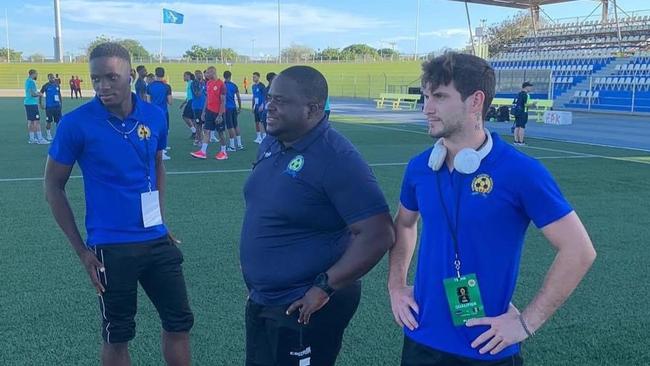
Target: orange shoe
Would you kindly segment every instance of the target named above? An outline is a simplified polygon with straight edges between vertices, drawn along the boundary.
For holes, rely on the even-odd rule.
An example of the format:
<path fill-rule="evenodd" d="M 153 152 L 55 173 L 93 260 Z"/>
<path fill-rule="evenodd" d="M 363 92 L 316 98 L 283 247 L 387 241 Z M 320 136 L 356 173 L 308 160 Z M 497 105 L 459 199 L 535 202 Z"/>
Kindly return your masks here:
<path fill-rule="evenodd" d="M 224 160 L 228 159 L 228 156 L 226 152 L 221 151 L 215 155 L 215 159 L 220 160 Z"/>
<path fill-rule="evenodd" d="M 205 159 L 207 158 L 205 153 L 201 150 L 197 150 L 199 151 L 193 152 L 192 151 L 191 156 L 195 158 L 201 159 Z"/>

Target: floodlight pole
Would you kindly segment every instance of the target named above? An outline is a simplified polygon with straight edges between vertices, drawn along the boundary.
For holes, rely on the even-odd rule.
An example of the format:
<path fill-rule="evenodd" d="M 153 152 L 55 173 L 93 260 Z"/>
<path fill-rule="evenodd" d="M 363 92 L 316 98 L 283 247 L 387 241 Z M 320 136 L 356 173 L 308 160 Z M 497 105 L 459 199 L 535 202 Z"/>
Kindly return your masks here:
<path fill-rule="evenodd" d="M 224 63 L 223 52 L 223 25 L 221 25 L 219 26 L 220 30 L 220 59 L 221 63 Z"/>
<path fill-rule="evenodd" d="M 163 55 L 163 17 L 161 17 L 160 22 L 160 39 L 159 58 L 159 63 L 162 63 Z"/>
<path fill-rule="evenodd" d="M 476 55 L 476 51 L 473 34 L 471 24 L 469 12 L 468 5 L 467 1 L 464 1 L 465 5 L 467 20 L 470 38 L 472 47 L 472 51 L 473 55 Z"/>
<path fill-rule="evenodd" d="M 281 63 L 281 28 L 280 23 L 281 25 L 280 10 L 280 0 L 278 0 L 277 4 L 278 4 L 277 8 L 278 30 L 278 63 Z"/>
<path fill-rule="evenodd" d="M 414 58 L 416 61 L 418 57 L 419 35 L 419 30 L 420 16 L 421 4 L 421 0 L 417 0 L 417 5 L 416 24 L 415 45 L 415 51 Z"/>
<path fill-rule="evenodd" d="M 618 43 L 619 49 L 619 53 L 622 53 L 622 39 L 619 21 L 618 19 L 618 15 L 617 8 L 618 8 L 617 4 L 617 0 L 612 0 L 612 1 L 614 5 L 614 12 L 616 25 L 617 31 Z"/>
<path fill-rule="evenodd" d="M 54 5 L 55 31 L 54 46 L 55 60 L 60 63 L 64 62 L 63 61 L 63 57 L 61 27 L 60 2 L 60 0 L 54 0 Z"/>

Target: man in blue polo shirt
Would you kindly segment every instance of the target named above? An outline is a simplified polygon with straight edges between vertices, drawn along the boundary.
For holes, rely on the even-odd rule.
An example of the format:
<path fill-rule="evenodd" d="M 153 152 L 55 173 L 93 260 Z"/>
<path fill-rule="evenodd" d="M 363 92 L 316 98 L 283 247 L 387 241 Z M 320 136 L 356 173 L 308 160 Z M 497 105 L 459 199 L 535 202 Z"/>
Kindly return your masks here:
<path fill-rule="evenodd" d="M 28 77 L 25 82 L 25 91 L 24 104 L 26 113 L 29 137 L 28 144 L 49 144 L 49 141 L 43 138 L 41 130 L 38 98 L 43 95 L 38 90 L 36 82 L 39 73 L 35 69 L 30 69 L 28 73 Z"/>
<path fill-rule="evenodd" d="M 275 80 L 268 99 L 268 137 L 260 144 L 257 160 L 244 188 L 246 207 L 241 235 L 240 258 L 244 279 L 249 290 L 249 298 L 246 310 L 246 366 L 303 365 L 321 366 L 334 365 L 341 346 L 342 336 L 359 303 L 361 290 L 359 279 L 380 260 L 395 238 L 386 202 L 369 167 L 351 143 L 331 127 L 324 115 L 323 107 L 327 96 L 327 82 L 320 72 L 308 66 L 294 66 L 283 71 Z"/>
<path fill-rule="evenodd" d="M 424 111 L 429 124 L 429 134 L 438 140 L 434 146 L 411 160 L 404 176 L 398 213 L 395 219 L 396 241 L 390 252 L 389 292 L 394 317 L 405 333 L 401 365 L 522 365 L 519 343 L 534 334 L 568 297 L 589 269 L 595 257 L 595 252 L 586 230 L 547 170 L 537 161 L 523 154 L 484 129 L 483 121 L 495 93 L 495 72 L 485 60 L 469 55 L 448 53 L 424 64 L 422 82 L 425 99 Z M 556 259 L 548 273 L 542 288 L 521 314 L 511 302 L 515 288 L 525 233 L 532 220 L 557 251 Z M 408 270 L 417 240 L 417 225 L 420 215 L 423 220 L 414 288 L 406 285 Z"/>
<path fill-rule="evenodd" d="M 145 80 L 148 73 L 144 65 L 138 65 L 136 68 L 137 75 L 137 79 L 135 82 L 135 92 L 137 96 L 143 100 L 147 101 L 147 84 Z"/>
<path fill-rule="evenodd" d="M 60 90 L 60 86 L 57 82 L 53 74 L 49 73 L 48 75 L 48 82 L 42 86 L 40 91 L 39 102 L 40 107 L 46 111 L 46 137 L 48 140 L 52 140 L 51 127 L 52 123 L 58 124 L 62 116 L 62 99 Z M 45 105 L 43 104 L 42 95 L 46 97 Z"/>
<path fill-rule="evenodd" d="M 226 104 L 225 121 L 229 136 L 229 143 L 227 150 L 232 152 L 238 150 L 243 150 L 244 148 L 241 138 L 240 130 L 238 124 L 238 115 L 241 110 L 241 99 L 238 87 L 235 83 L 232 82 L 232 74 L 229 70 L 223 73 L 226 90 Z"/>
<path fill-rule="evenodd" d="M 164 81 L 165 71 L 163 67 L 157 67 L 155 70 L 155 80 L 151 83 L 147 85 L 147 101 L 153 104 L 159 108 L 164 112 L 166 119 L 166 127 L 169 131 L 169 121 L 170 123 L 168 108 L 173 102 L 171 86 Z M 168 147 L 165 147 L 163 154 L 163 160 L 169 160 L 170 158 L 167 154 Z"/>
<path fill-rule="evenodd" d="M 266 135 L 266 131 L 263 129 L 262 122 L 262 116 L 264 111 L 265 99 L 265 86 L 260 80 L 260 76 L 259 72 L 254 72 L 252 78 L 253 82 L 252 89 L 253 98 L 252 99 L 252 112 L 254 117 L 256 132 L 256 138 L 253 142 L 260 144 Z"/>
<path fill-rule="evenodd" d="M 193 324 L 193 315 L 189 307 L 181 264 L 184 260 L 181 253 L 163 221 L 164 213 L 165 170 L 162 160 L 162 151 L 166 144 L 167 136 L 165 116 L 160 109 L 143 101 L 130 92 L 129 71 L 131 66 L 129 52 L 117 43 L 102 43 L 90 52 L 90 75 L 97 97 L 63 117 L 50 150 L 46 166 L 45 179 L 46 197 L 54 216 L 79 258 L 99 296 L 104 341 L 101 358 L 104 365 L 130 365 L 128 342 L 135 337 L 135 318 L 137 307 L 137 289 L 139 283 L 155 306 L 162 322 L 162 343 L 163 355 L 168 365 L 190 365 L 189 331 Z M 64 188 L 76 161 L 82 170 L 85 194 L 87 242 L 83 241 L 78 229 Z"/>

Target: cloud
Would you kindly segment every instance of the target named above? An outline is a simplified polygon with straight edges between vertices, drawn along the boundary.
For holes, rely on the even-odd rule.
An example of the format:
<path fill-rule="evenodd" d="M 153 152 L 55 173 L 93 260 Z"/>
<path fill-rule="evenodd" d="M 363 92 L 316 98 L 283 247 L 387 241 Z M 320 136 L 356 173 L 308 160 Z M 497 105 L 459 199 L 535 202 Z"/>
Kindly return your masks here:
<path fill-rule="evenodd" d="M 470 32 L 464 28 L 449 28 L 447 29 L 443 29 L 435 30 L 424 32 L 420 32 L 420 36 L 426 37 L 447 38 L 457 37 L 461 36 L 468 37 Z"/>

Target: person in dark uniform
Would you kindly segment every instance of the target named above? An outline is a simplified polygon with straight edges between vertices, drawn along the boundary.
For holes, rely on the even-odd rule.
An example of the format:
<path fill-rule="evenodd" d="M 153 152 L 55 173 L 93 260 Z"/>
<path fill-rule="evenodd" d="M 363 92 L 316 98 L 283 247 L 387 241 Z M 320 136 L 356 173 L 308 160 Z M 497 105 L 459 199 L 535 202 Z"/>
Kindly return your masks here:
<path fill-rule="evenodd" d="M 355 147 L 344 137 L 331 127 L 324 113 L 324 106 L 327 95 L 327 82 L 320 72 L 308 66 L 295 66 L 282 71 L 274 80 L 268 94 L 267 137 L 261 143 L 256 162 L 244 188 L 246 206 L 241 235 L 240 256 L 244 280 L 249 290 L 249 297 L 246 307 L 246 366 L 333 366 L 340 351 L 344 331 L 357 308 L 361 296 L 360 278 L 377 264 L 394 241 L 394 232 L 387 204 L 372 172 Z"/>

